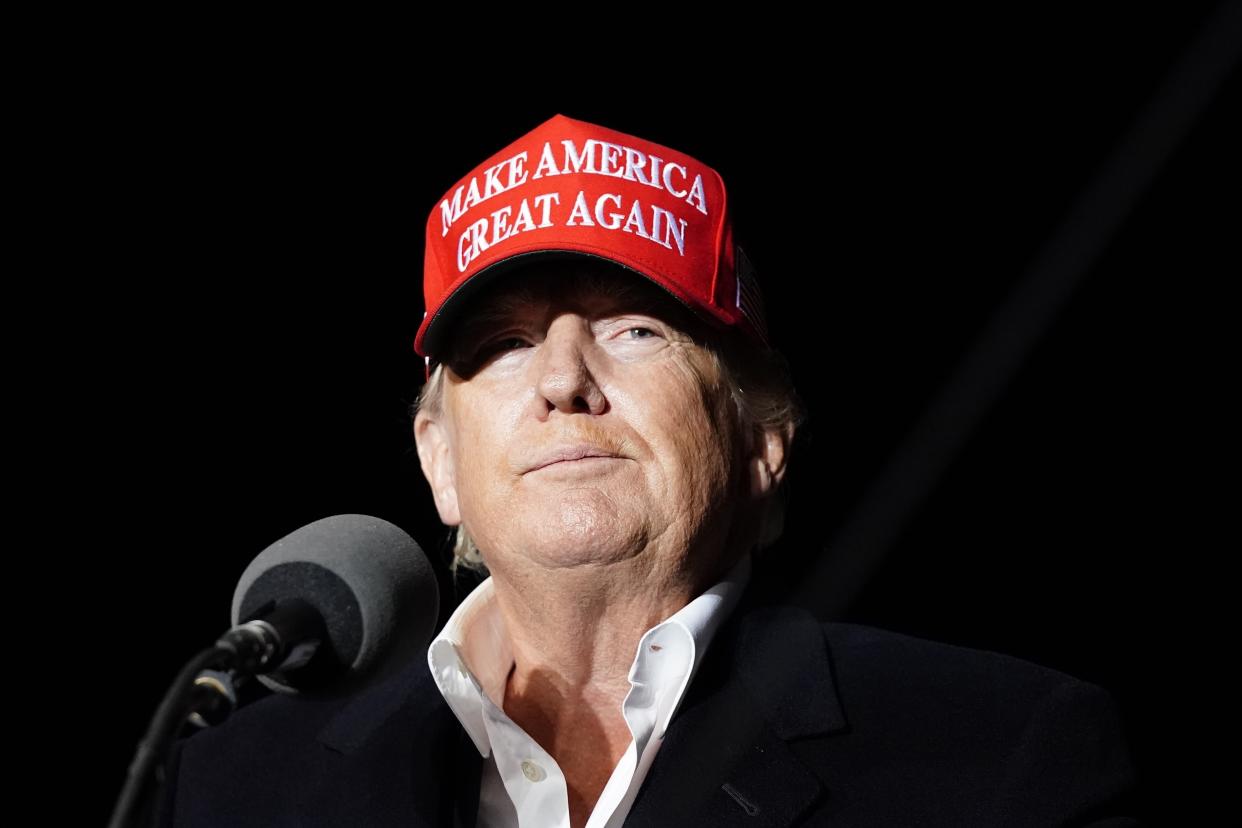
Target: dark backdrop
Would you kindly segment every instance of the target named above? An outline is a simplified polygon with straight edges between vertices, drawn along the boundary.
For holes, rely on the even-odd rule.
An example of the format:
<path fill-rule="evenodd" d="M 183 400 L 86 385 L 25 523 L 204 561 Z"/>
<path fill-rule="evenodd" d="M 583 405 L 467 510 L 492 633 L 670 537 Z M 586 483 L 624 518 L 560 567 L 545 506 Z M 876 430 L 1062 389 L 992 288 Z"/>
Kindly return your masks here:
<path fill-rule="evenodd" d="M 443 535 L 416 460 L 408 412 L 423 375 L 411 343 L 421 316 L 422 225 L 441 194 L 475 164 L 558 111 L 681 149 L 721 170 L 731 190 L 738 232 L 765 285 L 771 325 L 813 416 L 790 474 L 793 500 L 787 534 L 764 581 L 774 601 L 799 586 L 1010 291 L 1020 282 L 1195 38 L 1210 6 L 1179 5 L 1177 13 L 1126 9 L 1115 16 L 881 21 L 777 38 L 754 32 L 748 46 L 685 38 L 653 55 L 602 53 L 559 62 L 554 51 L 483 71 L 468 52 L 427 64 L 356 45 L 347 58 L 306 46 L 291 60 L 225 53 L 167 74 L 143 62 L 87 83 L 97 150 L 82 161 L 84 232 L 71 242 L 92 272 L 65 302 L 73 312 L 56 438 L 65 452 L 51 478 L 75 543 L 74 575 L 92 596 L 79 605 L 100 633 L 123 629 L 129 656 L 102 645 L 80 655 L 88 669 L 112 678 L 87 756 L 102 817 L 152 708 L 182 660 L 226 627 L 233 584 L 251 557 L 285 534 L 320 517 L 350 511 L 380 516 L 406 528 L 441 566 Z M 1185 739 L 1219 734 L 1215 705 L 1227 652 L 1213 643 L 1229 544 L 1200 529 L 1215 500 L 1198 483 L 1220 448 L 1209 431 L 1219 393 L 1236 384 L 1236 369 L 1202 370 L 1222 342 L 1220 286 L 1237 277 L 1237 180 L 1225 174 L 1237 151 L 1228 127 L 1239 89 L 1233 75 L 1129 209 L 1126 219 L 926 499 L 899 524 L 875 574 L 841 618 L 1032 659 L 1109 687 L 1122 706 L 1148 794 L 1159 808 L 1208 787 L 1215 773 Z M 445 615 L 457 599 L 445 581 Z"/>

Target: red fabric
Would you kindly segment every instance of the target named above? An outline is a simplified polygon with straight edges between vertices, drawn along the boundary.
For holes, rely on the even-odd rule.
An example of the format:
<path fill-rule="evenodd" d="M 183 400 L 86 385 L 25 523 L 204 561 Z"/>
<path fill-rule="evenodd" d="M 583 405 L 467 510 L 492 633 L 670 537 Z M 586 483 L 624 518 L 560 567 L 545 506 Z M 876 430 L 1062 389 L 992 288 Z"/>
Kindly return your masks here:
<path fill-rule="evenodd" d="M 725 184 L 717 171 L 683 153 L 640 138 L 557 114 L 492 156 L 455 184 L 432 210 L 426 226 L 424 292 L 426 312 L 414 342 L 416 352 L 429 356 L 428 331 L 456 290 L 484 269 L 518 254 L 542 250 L 566 250 L 602 256 L 640 272 L 713 320 L 738 328 L 767 345 L 761 298 L 745 255 L 734 245 Z"/>

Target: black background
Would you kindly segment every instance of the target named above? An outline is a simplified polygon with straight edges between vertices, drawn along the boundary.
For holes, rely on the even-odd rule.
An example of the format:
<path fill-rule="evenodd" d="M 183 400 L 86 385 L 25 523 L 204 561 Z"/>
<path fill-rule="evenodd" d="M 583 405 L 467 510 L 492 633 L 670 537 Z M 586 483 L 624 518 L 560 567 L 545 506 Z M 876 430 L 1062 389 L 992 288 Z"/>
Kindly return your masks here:
<path fill-rule="evenodd" d="M 1179 4 L 1177 10 L 1032 17 L 882 20 L 725 42 L 688 32 L 652 55 L 545 44 L 485 69 L 469 48 L 441 61 L 407 59 L 408 47 L 265 44 L 204 50 L 202 61 L 113 55 L 106 72 L 81 74 L 71 125 L 89 138 L 61 169 L 75 227 L 48 256 L 76 272 L 56 293 L 60 363 L 44 380 L 59 400 L 45 416 L 53 431 L 35 491 L 53 509 L 45 529 L 73 553 L 74 609 L 92 637 L 76 661 L 103 682 L 104 715 L 92 714 L 82 761 L 103 817 L 152 709 L 182 661 L 226 627 L 233 585 L 250 558 L 283 535 L 327 514 L 375 514 L 406 528 L 440 566 L 443 535 L 414 454 L 408 411 L 423 377 L 411 344 L 421 316 L 422 226 L 441 195 L 474 165 L 557 112 L 679 148 L 721 171 L 730 189 L 737 231 L 764 284 L 771 326 L 813 416 L 790 474 L 794 499 L 771 590 L 793 586 L 846 521 L 885 462 L 1193 41 L 1211 5 Z M 1225 500 L 1200 481 L 1228 468 L 1211 425 L 1237 374 L 1223 359 L 1222 287 L 1238 275 L 1236 140 L 1229 130 L 1238 91 L 1235 73 L 1182 141 L 928 499 L 915 511 L 845 619 L 1032 659 L 1108 687 L 1119 701 L 1152 807 L 1198 802 L 1220 773 L 1189 739 L 1220 738 L 1223 677 L 1237 650 L 1221 644 L 1230 544 L 1204 527 Z M 444 613 L 460 598 L 446 584 Z"/>

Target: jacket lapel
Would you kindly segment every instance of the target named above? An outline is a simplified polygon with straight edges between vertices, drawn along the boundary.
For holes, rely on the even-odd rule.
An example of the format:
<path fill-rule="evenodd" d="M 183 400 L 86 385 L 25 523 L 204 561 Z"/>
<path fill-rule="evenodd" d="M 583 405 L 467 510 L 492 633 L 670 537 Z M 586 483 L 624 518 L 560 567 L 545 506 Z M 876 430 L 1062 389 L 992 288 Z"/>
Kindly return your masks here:
<path fill-rule="evenodd" d="M 790 608 L 750 610 L 742 606 L 711 645 L 681 709 L 674 718 L 624 825 L 629 826 L 692 824 L 764 826 L 786 826 L 827 793 L 818 778 L 795 756 L 786 741 L 843 731 L 847 726 L 835 688 L 821 624 L 808 613 Z"/>
<path fill-rule="evenodd" d="M 790 608 L 749 609 L 744 602 L 719 631 L 669 727 L 624 825 L 628 826 L 707 825 L 720 826 L 788 826 L 827 793 L 819 779 L 792 753 L 788 740 L 840 732 L 847 727 L 835 687 L 821 624 L 807 612 Z M 300 811 L 303 826 L 394 825 L 474 828 L 483 760 L 434 685 L 424 660 L 415 659 L 407 670 L 363 692 L 349 702 L 320 733 L 320 784 L 311 786 Z"/>
<path fill-rule="evenodd" d="M 481 756 L 444 701 L 431 678 L 425 660 L 415 659 L 406 671 L 363 692 L 345 706 L 320 733 L 322 783 L 312 789 L 302 807 L 302 824 L 309 826 L 365 825 L 370 826 L 433 826 L 474 827 L 477 810 Z"/>

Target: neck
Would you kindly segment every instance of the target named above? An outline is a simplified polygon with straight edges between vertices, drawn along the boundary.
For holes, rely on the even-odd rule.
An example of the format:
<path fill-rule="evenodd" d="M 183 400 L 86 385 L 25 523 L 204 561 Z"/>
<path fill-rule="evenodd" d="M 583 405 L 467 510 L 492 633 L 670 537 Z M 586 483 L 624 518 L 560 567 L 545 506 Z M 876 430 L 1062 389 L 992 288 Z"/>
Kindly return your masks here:
<path fill-rule="evenodd" d="M 710 585 L 686 572 L 657 573 L 640 558 L 599 567 L 583 566 L 549 570 L 493 573 L 497 601 L 507 627 L 515 663 L 508 690 L 523 697 L 543 696 L 557 708 L 585 703 L 603 710 L 619 710 L 629 687 L 628 674 L 640 638 L 650 628 L 670 617 Z"/>
<path fill-rule="evenodd" d="M 503 708 L 509 716 L 554 758 L 566 776 L 572 826 L 583 825 L 632 739 L 621 708 L 630 688 L 629 671 L 644 632 L 670 617 L 718 580 L 722 573 L 716 571 L 696 578 L 685 572 L 661 571 L 642 558 L 628 561 L 548 570 L 524 565 L 518 570 L 492 571 L 495 596 L 507 628 L 515 664 L 505 687 Z"/>

